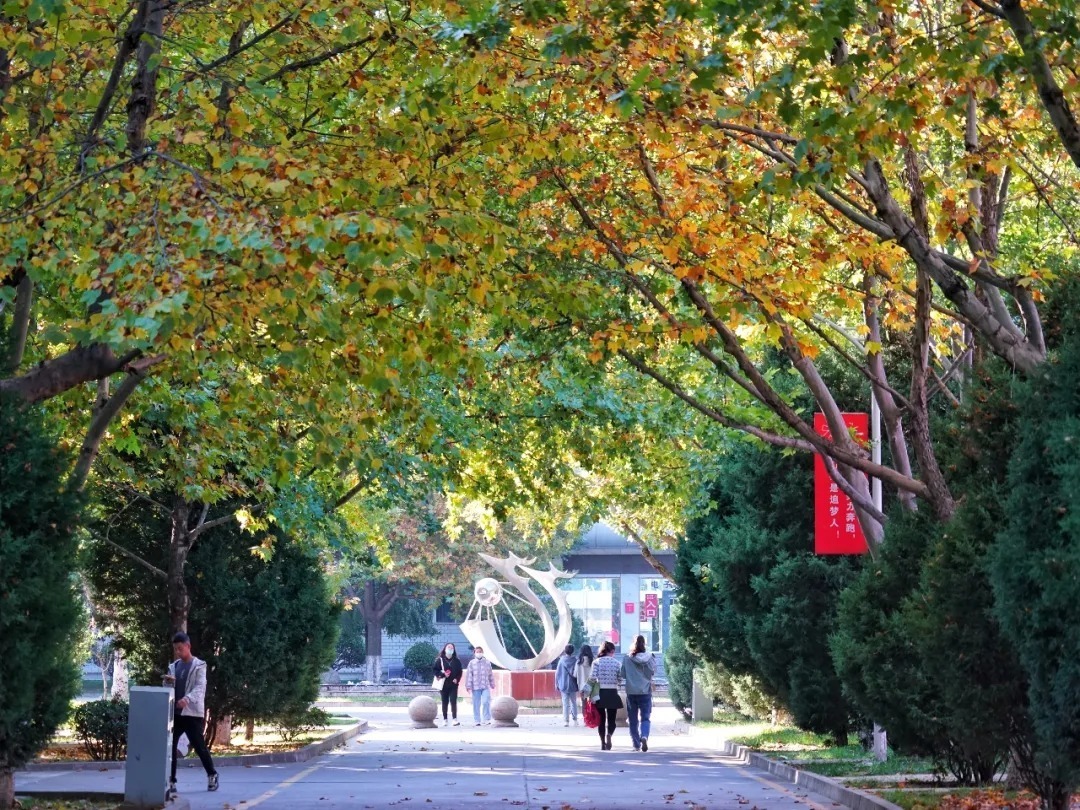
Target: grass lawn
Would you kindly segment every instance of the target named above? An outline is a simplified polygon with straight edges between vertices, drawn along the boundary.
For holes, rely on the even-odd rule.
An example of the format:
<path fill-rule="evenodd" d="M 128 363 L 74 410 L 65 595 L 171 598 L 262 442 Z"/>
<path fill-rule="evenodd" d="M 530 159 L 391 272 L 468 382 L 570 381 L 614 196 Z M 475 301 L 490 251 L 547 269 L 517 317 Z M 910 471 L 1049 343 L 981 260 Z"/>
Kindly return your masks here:
<path fill-rule="evenodd" d="M 347 703 L 353 705 L 372 705 L 376 706 L 393 705 L 407 705 L 414 698 L 419 695 L 426 694 L 433 695 L 438 694 L 433 691 L 429 692 L 419 692 L 408 694 L 402 694 L 396 695 L 390 694 L 354 695 L 330 696 L 320 697 L 318 703 Z"/>
<path fill-rule="evenodd" d="M 862 758 L 857 760 L 845 759 L 829 762 L 821 762 L 801 763 L 796 766 L 801 769 L 829 777 L 844 776 L 872 776 L 902 774 L 926 774 L 933 773 L 933 761 L 924 758 L 904 756 L 891 754 L 885 762 L 878 762 L 871 757 L 867 759 L 865 751 L 858 747 Z"/>
<path fill-rule="evenodd" d="M 99 802 L 83 800 L 54 800 L 24 797 L 16 801 L 16 807 L 20 810 L 119 810 L 120 805 L 115 802 Z"/>
<path fill-rule="evenodd" d="M 761 752 L 779 752 L 796 754 L 801 758 L 817 757 L 819 753 L 829 750 L 836 752 L 834 758 L 853 758 L 854 754 L 845 756 L 845 751 L 858 751 L 865 757 L 865 752 L 858 746 L 848 746 L 841 748 L 829 747 L 823 736 L 788 726 L 775 727 L 764 726 L 755 734 L 740 734 L 729 737 L 732 742 L 740 744 Z"/>
<path fill-rule="evenodd" d="M 886 762 L 878 763 L 861 745 L 829 746 L 824 736 L 791 727 L 766 727 L 748 732 L 735 733 L 728 738 L 733 742 L 743 744 L 754 750 L 788 761 L 810 760 L 814 762 L 794 762 L 796 767 L 825 776 L 863 776 L 920 773 L 933 773 L 933 763 L 928 759 L 891 754 Z"/>
<path fill-rule="evenodd" d="M 295 750 L 311 743 L 320 741 L 359 721 L 344 715 L 331 715 L 331 725 L 315 729 L 292 740 L 285 740 L 275 728 L 270 726 L 256 726 L 253 741 L 244 740 L 244 725 L 234 726 L 231 745 L 214 744 L 212 755 L 225 757 Z M 60 762 L 64 761 L 87 762 L 92 761 L 81 744 L 70 729 L 61 729 L 49 746 L 38 755 L 37 762 Z"/>
<path fill-rule="evenodd" d="M 998 808 L 1002 810 L 1035 810 L 1038 806 L 1038 801 L 1031 793 L 1010 791 L 991 791 L 975 788 L 960 788 L 948 791 L 894 790 L 874 791 L 877 795 L 907 810 L 938 810 L 939 808 L 953 810 L 968 810 Z"/>

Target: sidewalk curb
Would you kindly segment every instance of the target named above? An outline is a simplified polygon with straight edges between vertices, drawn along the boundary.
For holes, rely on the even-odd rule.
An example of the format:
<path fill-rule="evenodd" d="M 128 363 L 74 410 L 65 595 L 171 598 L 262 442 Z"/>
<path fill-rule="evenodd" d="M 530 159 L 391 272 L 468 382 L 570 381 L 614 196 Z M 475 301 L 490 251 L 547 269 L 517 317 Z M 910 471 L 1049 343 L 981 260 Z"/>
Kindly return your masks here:
<path fill-rule="evenodd" d="M 292 751 L 222 757 L 215 758 L 214 763 L 217 768 L 245 766 L 249 767 L 276 764 L 302 763 L 310 760 L 344 744 L 365 731 L 369 722 L 361 720 L 354 724 L 319 741 Z M 29 763 L 18 770 L 29 772 L 54 771 L 101 771 L 124 770 L 126 761 L 100 761 L 98 762 L 67 762 Z M 180 760 L 177 764 L 179 768 L 202 767 L 197 758 Z"/>
<path fill-rule="evenodd" d="M 842 804 L 854 810 L 903 810 L 899 806 L 871 793 L 849 787 L 834 779 L 796 768 L 751 750 L 747 746 L 720 739 L 717 744 L 721 753 L 734 759 L 741 764 L 747 764 L 814 793 Z M 684 721 L 676 721 L 676 733 L 685 733 L 691 736 L 710 736 L 710 731 L 698 728 Z"/>
<path fill-rule="evenodd" d="M 793 767 L 753 751 L 742 745 L 724 741 L 721 746 L 722 753 L 735 758 L 738 762 L 750 765 L 814 793 L 836 801 L 854 810 L 902 810 L 899 806 L 868 792 L 848 787 L 833 779 Z"/>

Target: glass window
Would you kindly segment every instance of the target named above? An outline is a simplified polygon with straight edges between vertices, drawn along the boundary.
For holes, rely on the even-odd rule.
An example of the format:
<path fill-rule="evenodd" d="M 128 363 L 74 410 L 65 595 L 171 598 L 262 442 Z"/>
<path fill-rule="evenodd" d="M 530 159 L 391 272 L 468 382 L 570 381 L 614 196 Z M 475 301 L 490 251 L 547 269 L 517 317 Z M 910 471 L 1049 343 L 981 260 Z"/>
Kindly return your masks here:
<path fill-rule="evenodd" d="M 643 578 L 640 583 L 639 622 L 639 633 L 644 636 L 648 650 L 652 652 L 662 653 L 666 636 L 665 627 L 668 617 L 668 602 L 665 598 L 666 582 L 663 578 Z"/>
<path fill-rule="evenodd" d="M 612 640 L 618 645 L 619 637 L 619 597 L 620 581 L 619 577 L 579 577 L 560 583 L 560 588 L 566 592 L 568 604 L 573 613 L 581 619 L 585 627 L 587 641 L 595 652 L 604 641 Z"/>

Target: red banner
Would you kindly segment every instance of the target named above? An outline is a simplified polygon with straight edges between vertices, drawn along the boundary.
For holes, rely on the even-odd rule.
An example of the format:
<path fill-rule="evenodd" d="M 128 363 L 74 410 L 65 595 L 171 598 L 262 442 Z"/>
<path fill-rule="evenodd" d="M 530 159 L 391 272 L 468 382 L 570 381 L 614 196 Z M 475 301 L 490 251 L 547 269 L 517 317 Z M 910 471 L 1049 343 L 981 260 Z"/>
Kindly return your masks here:
<path fill-rule="evenodd" d="M 815 484 L 815 553 L 820 555 L 863 554 L 868 552 L 867 544 L 850 499 L 830 477 L 820 454 L 815 454 L 814 462 Z M 846 413 L 842 415 L 846 424 L 860 440 L 866 440 L 868 435 L 868 416 L 864 413 Z M 815 415 L 815 431 L 823 436 L 830 437 L 831 432 L 823 414 L 819 413 Z"/>

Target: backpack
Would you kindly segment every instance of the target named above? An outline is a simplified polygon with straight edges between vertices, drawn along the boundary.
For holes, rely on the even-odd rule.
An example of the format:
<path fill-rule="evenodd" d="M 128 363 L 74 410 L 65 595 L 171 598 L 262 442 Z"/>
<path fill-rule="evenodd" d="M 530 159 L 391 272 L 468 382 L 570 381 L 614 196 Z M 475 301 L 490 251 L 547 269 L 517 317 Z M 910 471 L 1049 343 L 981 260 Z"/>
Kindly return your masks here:
<path fill-rule="evenodd" d="M 556 688 L 563 693 L 571 694 L 575 694 L 579 691 L 576 677 L 573 671 L 572 664 L 568 666 L 565 657 L 560 660 L 556 674 Z"/>

